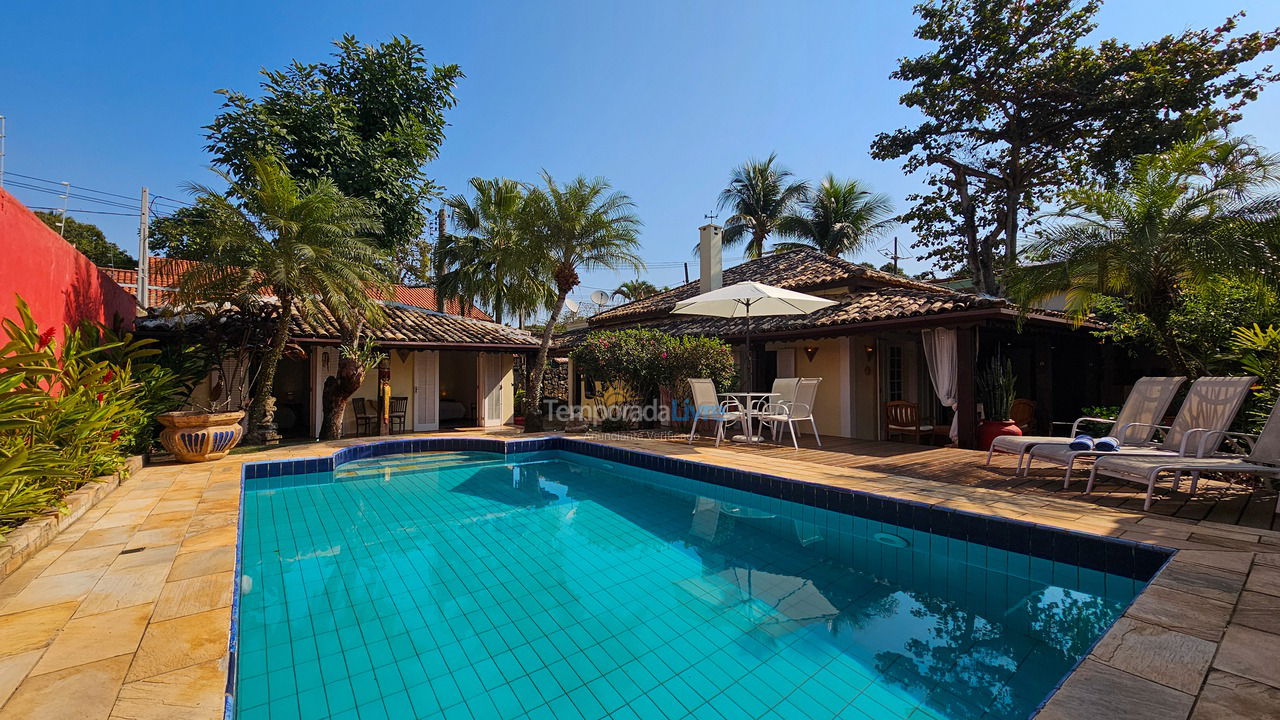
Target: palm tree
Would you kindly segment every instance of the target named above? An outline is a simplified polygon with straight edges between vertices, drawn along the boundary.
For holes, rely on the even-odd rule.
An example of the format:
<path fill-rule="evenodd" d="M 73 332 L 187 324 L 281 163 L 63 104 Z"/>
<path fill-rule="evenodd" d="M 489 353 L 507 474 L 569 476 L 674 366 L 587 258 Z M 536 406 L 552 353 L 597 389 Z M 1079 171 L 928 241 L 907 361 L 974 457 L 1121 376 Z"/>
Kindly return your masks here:
<path fill-rule="evenodd" d="M 622 282 L 619 287 L 611 293 L 615 296 L 620 296 L 629 301 L 633 301 L 645 298 L 656 294 L 663 291 L 647 280 L 639 279 Z"/>
<path fill-rule="evenodd" d="M 446 199 L 445 204 L 450 208 L 454 225 L 464 236 L 443 236 L 436 250 L 437 275 L 436 286 L 441 298 L 452 297 L 465 304 L 476 302 L 489 307 L 499 323 L 508 312 L 523 317 L 550 305 L 553 295 L 550 285 L 523 259 L 519 225 L 525 201 L 525 192 L 520 184 L 512 180 L 498 178 L 486 180 L 476 177 L 469 180 L 474 192 L 472 200 L 458 194 Z"/>
<path fill-rule="evenodd" d="M 765 161 L 751 160 L 733 170 L 729 184 L 719 195 L 718 210 L 732 209 L 733 213 L 726 221 L 722 239 L 725 246 L 729 247 L 746 242 L 745 255 L 750 258 L 760 258 L 763 253 L 765 239 L 777 229 L 778 223 L 800 203 L 807 199 L 809 187 L 805 181 L 791 182 L 792 173 L 775 165 L 776 157 L 774 152 Z"/>
<path fill-rule="evenodd" d="M 568 295 L 580 282 L 579 271 L 604 268 L 615 270 L 625 268 L 640 272 L 645 267 L 636 252 L 639 247 L 638 233 L 641 222 L 632 211 L 634 204 L 626 194 L 614 191 L 605 178 L 588 179 L 581 176 L 561 186 L 544 170 L 542 174 L 543 186 L 529 188 L 523 225 L 528 252 L 524 260 L 554 282 L 555 298 L 543 330 L 526 401 L 526 429 L 533 432 L 542 428 L 540 399 L 551 340 Z"/>
<path fill-rule="evenodd" d="M 1105 298 L 1118 297 L 1127 302 L 1128 310 L 1146 318 L 1162 354 L 1179 372 L 1195 371 L 1170 326 L 1170 317 L 1186 289 L 1226 276 L 1256 279 L 1259 287 L 1277 284 L 1275 256 L 1280 244 L 1280 196 L 1267 191 L 1280 176 L 1280 157 L 1263 153 L 1244 139 L 1208 137 L 1175 145 L 1164 153 L 1138 157 L 1119 186 L 1089 186 L 1067 191 L 1065 209 L 1053 215 L 1068 221 L 1048 227 L 1023 255 L 1038 262 L 1011 271 L 1010 294 L 1019 303 L 1032 304 L 1054 294 L 1066 293 L 1068 313 L 1081 320 Z"/>
<path fill-rule="evenodd" d="M 272 340 L 263 359 L 249 411 L 249 428 L 259 438 L 278 363 L 289 337 L 292 318 L 314 312 L 324 303 L 341 310 L 368 305 L 367 288 L 385 282 L 379 269 L 386 267 L 386 258 L 365 239 L 380 229 L 375 209 L 366 201 L 346 196 L 327 178 L 299 183 L 276 158 L 258 158 L 251 161 L 253 176 L 238 182 L 225 172 L 215 170 L 230 187 L 225 193 L 195 183 L 189 188 L 210 211 L 210 221 L 202 227 L 214 256 L 195 267 L 183 277 L 179 293 L 185 302 L 228 301 L 237 304 L 261 295 L 275 296 L 280 308 Z"/>
<path fill-rule="evenodd" d="M 803 247 L 812 248 L 833 257 L 851 255 L 863 249 L 892 225 L 892 202 L 887 195 L 871 193 L 856 180 L 839 180 L 829 173 L 814 193 L 800 204 L 800 212 L 786 215 L 777 224 L 776 232 L 781 236 L 793 238 L 793 242 L 776 243 L 775 250 L 789 250 Z"/>

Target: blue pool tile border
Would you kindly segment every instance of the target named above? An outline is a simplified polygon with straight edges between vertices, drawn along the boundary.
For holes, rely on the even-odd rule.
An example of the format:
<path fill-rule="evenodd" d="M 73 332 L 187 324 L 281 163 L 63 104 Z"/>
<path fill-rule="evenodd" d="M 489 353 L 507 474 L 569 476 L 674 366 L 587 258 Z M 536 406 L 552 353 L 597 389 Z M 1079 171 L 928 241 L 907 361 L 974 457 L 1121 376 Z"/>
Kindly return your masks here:
<path fill-rule="evenodd" d="M 654 471 L 879 522 L 1130 578 L 1148 583 L 1176 553 L 1174 549 L 1121 538 L 1092 535 L 1026 521 L 952 509 L 850 489 L 713 465 L 562 436 L 512 440 L 487 438 L 447 437 L 419 438 L 373 442 L 344 448 L 325 458 L 251 462 L 242 464 L 240 491 L 241 509 L 238 520 L 227 690 L 224 720 L 234 720 L 234 695 L 237 670 L 237 636 L 242 565 L 243 511 L 244 492 L 311 484 L 295 476 L 325 474 L 346 463 L 388 455 L 423 452 L 474 451 L 509 455 L 558 450 Z"/>

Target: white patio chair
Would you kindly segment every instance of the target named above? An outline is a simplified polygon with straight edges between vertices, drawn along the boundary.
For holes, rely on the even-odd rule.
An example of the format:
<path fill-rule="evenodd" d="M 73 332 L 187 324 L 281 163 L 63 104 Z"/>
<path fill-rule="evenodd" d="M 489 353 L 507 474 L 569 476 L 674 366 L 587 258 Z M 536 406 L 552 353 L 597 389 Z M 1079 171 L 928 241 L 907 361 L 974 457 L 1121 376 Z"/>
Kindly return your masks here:
<path fill-rule="evenodd" d="M 721 402 L 717 395 L 714 383 L 711 379 L 698 379 L 688 378 L 694 405 L 694 414 L 688 443 L 692 444 L 697 431 L 698 422 L 704 420 L 716 423 L 716 437 L 715 444 L 717 448 L 724 436 L 725 424 L 743 423 L 743 409 L 737 401 L 731 399 Z"/>
<path fill-rule="evenodd" d="M 771 389 L 772 396 L 759 399 L 754 406 L 755 412 L 762 412 L 765 407 L 771 404 L 788 404 L 794 401 L 799 378 L 777 378 L 773 381 Z"/>
<path fill-rule="evenodd" d="M 1082 423 L 1087 422 L 1107 423 L 1110 427 L 1109 433 L 1115 436 L 1126 446 L 1149 446 L 1155 431 L 1155 424 L 1160 422 L 1179 389 L 1185 381 L 1186 377 L 1143 377 L 1136 382 L 1127 397 L 1124 404 L 1114 420 L 1089 417 L 1078 417 L 1071 425 L 1071 430 L 1067 438 L 1050 436 L 1019 436 L 1009 435 L 996 437 L 989 450 L 986 465 L 990 467 L 992 457 L 995 452 L 1018 454 L 1016 474 L 1024 477 L 1028 468 L 1027 457 L 1032 448 L 1039 444 L 1068 442 L 1077 435 Z"/>
<path fill-rule="evenodd" d="M 800 378 L 797 383 L 794 399 L 789 403 L 771 403 L 763 408 L 759 420 L 770 427 L 770 433 L 775 443 L 779 441 L 780 427 L 785 422 L 790 433 L 794 447 L 798 450 L 798 441 L 795 426 L 796 422 L 810 421 L 817 444 L 821 448 L 820 435 L 812 412 L 821 378 Z"/>
<path fill-rule="evenodd" d="M 1254 376 L 1239 377 L 1202 377 L 1193 382 L 1172 425 L 1166 427 L 1151 423 L 1132 423 L 1116 431 L 1123 434 L 1135 426 L 1147 426 L 1165 432 L 1162 441 L 1158 445 L 1133 447 L 1123 445 L 1116 451 L 1072 450 L 1066 437 L 1059 443 L 1042 443 L 1032 447 L 1029 461 L 1038 459 L 1065 466 L 1064 488 L 1068 487 L 1076 459 L 1094 459 L 1101 456 L 1136 455 L 1172 457 L 1194 454 L 1213 451 L 1221 442 L 1229 426 L 1256 380 Z"/>
<path fill-rule="evenodd" d="M 1162 473 L 1173 472 L 1171 492 L 1177 492 L 1183 473 L 1191 473 L 1191 496 L 1195 494 L 1202 472 L 1239 473 L 1275 479 L 1280 478 L 1280 403 L 1276 404 L 1248 455 L 1212 455 L 1197 457 L 1104 456 L 1097 459 L 1092 468 L 1085 493 L 1091 492 L 1097 477 L 1101 475 L 1146 485 L 1147 489 L 1143 510 L 1149 509 L 1153 501 L 1154 487 Z M 1211 437 L 1206 437 L 1202 445 L 1217 444 Z M 1280 498 L 1278 498 L 1275 512 L 1280 514 Z M 1221 435 L 1236 435 L 1229 432 Z"/>

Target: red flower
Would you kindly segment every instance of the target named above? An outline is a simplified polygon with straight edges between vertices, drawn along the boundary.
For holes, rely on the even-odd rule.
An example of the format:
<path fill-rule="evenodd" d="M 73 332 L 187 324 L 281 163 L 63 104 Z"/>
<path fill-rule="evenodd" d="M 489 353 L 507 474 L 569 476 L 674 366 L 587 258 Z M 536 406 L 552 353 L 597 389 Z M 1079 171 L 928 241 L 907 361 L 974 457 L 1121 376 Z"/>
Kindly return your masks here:
<path fill-rule="evenodd" d="M 111 442 L 115 442 L 118 440 L 120 433 L 119 429 L 112 431 L 111 438 Z"/>
<path fill-rule="evenodd" d="M 38 349 L 44 349 L 52 340 L 56 332 L 55 328 L 51 327 L 39 335 L 38 345 Z"/>
<path fill-rule="evenodd" d="M 108 370 L 104 377 L 104 383 L 109 383 L 113 380 L 115 375 L 113 370 Z"/>
<path fill-rule="evenodd" d="M 104 400 L 104 394 L 102 393 L 98 393 L 96 397 L 98 404 L 102 404 Z"/>

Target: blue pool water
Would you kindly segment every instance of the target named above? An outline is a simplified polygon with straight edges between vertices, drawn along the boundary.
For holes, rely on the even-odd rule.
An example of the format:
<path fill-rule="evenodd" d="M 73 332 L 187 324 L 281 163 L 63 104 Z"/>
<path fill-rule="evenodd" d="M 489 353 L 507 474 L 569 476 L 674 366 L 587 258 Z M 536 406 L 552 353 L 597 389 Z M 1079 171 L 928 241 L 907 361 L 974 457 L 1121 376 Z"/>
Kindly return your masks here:
<path fill-rule="evenodd" d="M 383 457 L 341 465 L 335 472 L 285 478 L 284 488 L 245 491 L 235 708 L 240 720 L 304 718 L 726 718 L 1021 718 L 1029 716 L 1141 590 L 1141 581 L 559 451 L 518 454 L 455 452 Z"/>

